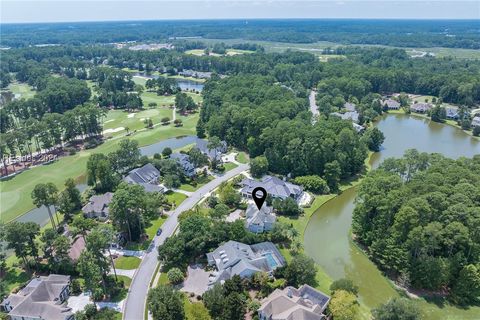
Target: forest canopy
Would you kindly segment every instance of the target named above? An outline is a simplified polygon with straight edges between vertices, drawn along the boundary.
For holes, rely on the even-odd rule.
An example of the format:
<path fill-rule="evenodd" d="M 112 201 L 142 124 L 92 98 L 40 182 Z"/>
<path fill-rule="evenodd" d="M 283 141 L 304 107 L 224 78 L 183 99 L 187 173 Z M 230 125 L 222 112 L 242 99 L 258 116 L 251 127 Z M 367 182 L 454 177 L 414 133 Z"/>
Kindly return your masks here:
<path fill-rule="evenodd" d="M 472 159 L 462 158 L 455 160 L 445 158 L 438 154 L 419 153 L 415 150 L 408 150 L 402 159 L 387 159 L 378 169 L 371 172 L 362 182 L 359 187 L 357 201 L 353 217 L 353 231 L 357 240 L 367 247 L 372 259 L 384 270 L 393 275 L 405 285 L 415 288 L 446 292 L 453 301 L 459 304 L 474 304 L 479 302 L 480 292 L 480 155 L 476 156 Z"/>

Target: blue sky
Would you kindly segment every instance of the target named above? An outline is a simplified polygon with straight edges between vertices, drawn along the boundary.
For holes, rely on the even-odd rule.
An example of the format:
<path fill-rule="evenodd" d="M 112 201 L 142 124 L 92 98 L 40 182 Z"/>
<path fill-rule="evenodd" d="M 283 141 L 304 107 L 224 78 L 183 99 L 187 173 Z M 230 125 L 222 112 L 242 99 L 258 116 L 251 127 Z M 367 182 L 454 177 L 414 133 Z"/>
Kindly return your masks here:
<path fill-rule="evenodd" d="M 85 0 L 81 1 L 75 0 L 48 1 L 40 0 L 0 0 L 2 23 L 23 22 L 97 21 L 110 20 L 151 20 L 174 19 L 214 19 L 255 18 L 334 18 L 419 19 L 480 19 L 480 1 L 451 1 L 445 0 L 423 1 L 391 0 L 366 1 L 360 0 L 341 0 L 337 1 L 319 0 L 259 0 L 255 1 L 247 0 L 228 1 L 224 0 L 191 0 L 187 1 L 179 0 L 175 1 L 155 0 L 145 1 L 115 0 L 105 1 Z"/>

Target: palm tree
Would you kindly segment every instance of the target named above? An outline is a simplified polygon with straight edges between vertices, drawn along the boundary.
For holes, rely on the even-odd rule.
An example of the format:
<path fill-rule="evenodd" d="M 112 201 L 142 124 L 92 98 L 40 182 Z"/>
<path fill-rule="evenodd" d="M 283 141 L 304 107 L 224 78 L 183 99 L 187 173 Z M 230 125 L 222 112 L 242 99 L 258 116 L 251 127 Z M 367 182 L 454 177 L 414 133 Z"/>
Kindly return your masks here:
<path fill-rule="evenodd" d="M 37 184 L 31 194 L 32 199 L 34 204 L 39 208 L 43 205 L 47 208 L 51 223 L 53 228 L 57 229 L 51 210 L 51 206 L 53 206 L 55 210 L 55 205 L 57 201 L 58 190 L 54 184 L 50 182 L 51 183 L 42 184 L 44 183 Z M 58 215 L 57 217 L 57 222 L 59 226 Z"/>

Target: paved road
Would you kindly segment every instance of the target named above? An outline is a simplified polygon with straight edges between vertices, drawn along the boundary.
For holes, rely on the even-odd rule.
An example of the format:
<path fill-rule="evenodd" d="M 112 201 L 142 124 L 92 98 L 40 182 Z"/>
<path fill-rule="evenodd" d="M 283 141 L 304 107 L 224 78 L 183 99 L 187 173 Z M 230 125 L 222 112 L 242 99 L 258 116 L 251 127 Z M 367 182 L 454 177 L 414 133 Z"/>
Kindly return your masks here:
<path fill-rule="evenodd" d="M 202 187 L 195 192 L 181 204 L 176 208 L 162 226 L 163 231 L 160 236 L 156 236 L 153 240 L 154 244 L 144 257 L 132 281 L 124 308 L 123 319 L 128 320 L 143 320 L 145 312 L 145 304 L 150 282 L 154 274 L 157 263 L 157 247 L 164 243 L 165 239 L 172 235 L 178 223 L 178 217 L 180 213 L 190 209 L 203 198 L 202 197 L 217 187 L 223 182 L 241 173 L 250 167 L 246 164 L 242 164 L 237 167 L 227 172 L 222 176 L 218 177 Z"/>
<path fill-rule="evenodd" d="M 315 121 L 315 120 L 320 114 L 318 108 L 318 107 L 316 104 L 316 92 L 312 90 L 311 91 L 309 96 L 310 110 L 313 115 L 314 117 L 315 118 L 311 121 Z"/>

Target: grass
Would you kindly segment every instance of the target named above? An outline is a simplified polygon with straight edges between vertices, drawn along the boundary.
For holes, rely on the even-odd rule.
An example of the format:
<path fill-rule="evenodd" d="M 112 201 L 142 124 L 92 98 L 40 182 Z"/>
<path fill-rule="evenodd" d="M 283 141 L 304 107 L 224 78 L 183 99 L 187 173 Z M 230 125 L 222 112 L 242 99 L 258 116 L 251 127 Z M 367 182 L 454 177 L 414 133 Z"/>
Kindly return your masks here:
<path fill-rule="evenodd" d="M 245 164 L 249 162 L 249 157 L 247 153 L 242 151 L 240 152 L 236 155 L 236 160 L 239 162 L 243 164 Z"/>
<path fill-rule="evenodd" d="M 210 316 L 208 311 L 202 302 L 192 302 L 188 299 L 186 295 L 184 295 L 184 299 L 185 319 L 188 320 L 209 320 L 213 319 Z"/>
<path fill-rule="evenodd" d="M 159 277 L 159 279 L 157 285 L 165 285 L 169 284 L 169 280 L 168 279 L 167 274 L 166 272 L 162 272 Z"/>
<path fill-rule="evenodd" d="M 184 52 L 187 54 L 189 54 L 199 56 L 203 56 L 205 53 L 204 49 L 191 49 L 193 50 L 188 50 Z"/>
<path fill-rule="evenodd" d="M 141 262 L 141 259 L 137 257 L 131 256 L 121 256 L 116 259 L 114 263 L 116 268 L 119 269 L 130 270 L 137 269 Z"/>
<path fill-rule="evenodd" d="M 128 289 L 130 287 L 132 280 L 132 279 L 126 276 L 122 275 L 119 275 L 117 276 L 118 280 L 122 280 L 123 281 L 126 288 Z"/>
<path fill-rule="evenodd" d="M 15 82 L 10 84 L 7 88 L 9 90 L 15 95 L 18 95 L 20 99 L 27 99 L 31 98 L 35 95 L 36 91 L 29 85 L 25 83 L 24 83 Z"/>
<path fill-rule="evenodd" d="M 204 185 L 213 180 L 213 177 L 211 176 L 200 176 L 195 180 L 196 184 L 196 186 L 192 185 L 192 182 L 184 184 L 182 184 L 179 188 L 179 189 L 190 192 L 193 192 L 197 190 Z"/>
<path fill-rule="evenodd" d="M 237 167 L 238 167 L 238 165 L 234 163 L 230 162 L 224 164 L 225 170 L 226 171 L 228 171 L 233 169 Z"/>
<path fill-rule="evenodd" d="M 89 156 L 94 153 L 108 153 L 118 149 L 118 139 L 125 137 L 122 135 L 117 135 L 96 148 L 79 152 L 74 155 L 61 158 L 47 165 L 43 165 L 32 168 L 10 178 L 0 181 L 0 188 L 2 191 L 0 195 L 0 222 L 9 222 L 26 212 L 34 208 L 30 195 L 35 185 L 39 183 L 52 182 L 62 191 L 64 182 L 68 178 L 77 178 L 85 174 L 86 164 Z M 139 131 L 128 138 L 138 141 L 140 146 L 152 144 L 167 139 L 180 136 L 195 134 L 195 127 L 198 120 L 198 113 L 186 117 L 182 116 L 180 117 L 183 121 L 183 126 L 178 128 L 171 126 L 157 126 L 152 129 Z"/>
<path fill-rule="evenodd" d="M 14 254 L 6 259 L 6 273 L 2 280 L 2 281 L 6 287 L 6 292 L 10 292 L 15 289 L 27 282 L 32 276 L 24 270 L 18 266 L 21 262 L 19 258 L 17 258 Z"/>
<path fill-rule="evenodd" d="M 163 224 L 167 219 L 168 218 L 160 216 L 156 219 L 149 222 L 152 224 L 148 227 L 147 227 L 145 231 L 148 236 L 148 239 L 153 239 L 153 238 L 156 234 L 157 231 Z"/>
<path fill-rule="evenodd" d="M 167 199 L 170 203 L 174 203 L 177 208 L 187 197 L 186 195 L 181 193 L 169 191 L 168 190 L 165 194 Z"/>

